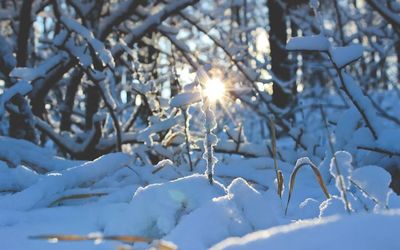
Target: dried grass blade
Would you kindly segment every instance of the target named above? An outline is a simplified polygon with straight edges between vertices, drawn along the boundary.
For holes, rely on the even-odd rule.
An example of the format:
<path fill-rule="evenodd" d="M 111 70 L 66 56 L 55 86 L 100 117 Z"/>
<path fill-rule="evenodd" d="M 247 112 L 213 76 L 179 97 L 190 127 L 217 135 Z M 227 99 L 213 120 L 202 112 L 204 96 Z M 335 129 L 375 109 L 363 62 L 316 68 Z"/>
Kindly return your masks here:
<path fill-rule="evenodd" d="M 282 198 L 283 186 L 283 176 L 282 172 L 278 169 L 277 154 L 276 139 L 276 135 L 275 124 L 272 117 L 270 117 L 269 120 L 269 125 L 271 134 L 272 150 L 272 154 L 274 162 L 274 166 L 276 174 L 277 183 L 278 185 L 277 192 L 280 198 Z"/>
<path fill-rule="evenodd" d="M 62 197 L 54 201 L 48 205 L 48 207 L 52 207 L 56 205 L 61 202 L 68 200 L 77 199 L 84 199 L 94 197 L 99 197 L 104 196 L 109 194 L 107 193 L 102 192 L 100 193 L 95 193 L 79 194 L 75 194 Z"/>
<path fill-rule="evenodd" d="M 290 177 L 288 198 L 285 210 L 285 215 L 286 215 L 293 191 L 296 176 L 299 170 L 304 166 L 309 165 L 312 169 L 321 188 L 326 197 L 326 198 L 330 198 L 330 195 L 328 191 L 325 183 L 319 170 L 315 164 L 311 162 L 308 158 L 302 158 L 307 160 L 304 162 L 299 163 L 299 159 Z"/>

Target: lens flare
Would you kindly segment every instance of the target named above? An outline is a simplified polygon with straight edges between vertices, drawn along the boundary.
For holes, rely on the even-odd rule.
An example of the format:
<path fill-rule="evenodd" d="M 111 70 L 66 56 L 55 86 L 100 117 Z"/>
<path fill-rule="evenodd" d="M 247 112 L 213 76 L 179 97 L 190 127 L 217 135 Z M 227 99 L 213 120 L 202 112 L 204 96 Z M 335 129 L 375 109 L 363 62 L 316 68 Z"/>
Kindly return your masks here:
<path fill-rule="evenodd" d="M 205 94 L 210 101 L 215 102 L 218 100 L 222 100 L 223 97 L 225 93 L 225 87 L 223 82 L 219 79 L 215 78 L 210 78 L 205 84 L 204 90 Z"/>

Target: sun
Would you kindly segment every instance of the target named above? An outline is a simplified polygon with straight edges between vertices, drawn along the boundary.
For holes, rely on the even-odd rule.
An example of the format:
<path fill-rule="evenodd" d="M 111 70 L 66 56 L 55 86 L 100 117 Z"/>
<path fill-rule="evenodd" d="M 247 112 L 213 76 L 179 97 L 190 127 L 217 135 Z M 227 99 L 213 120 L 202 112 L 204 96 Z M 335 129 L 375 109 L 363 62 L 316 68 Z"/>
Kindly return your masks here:
<path fill-rule="evenodd" d="M 215 102 L 222 99 L 225 93 L 225 88 L 224 84 L 220 79 L 216 78 L 212 78 L 208 80 L 205 82 L 204 93 L 208 99 L 212 102 Z"/>

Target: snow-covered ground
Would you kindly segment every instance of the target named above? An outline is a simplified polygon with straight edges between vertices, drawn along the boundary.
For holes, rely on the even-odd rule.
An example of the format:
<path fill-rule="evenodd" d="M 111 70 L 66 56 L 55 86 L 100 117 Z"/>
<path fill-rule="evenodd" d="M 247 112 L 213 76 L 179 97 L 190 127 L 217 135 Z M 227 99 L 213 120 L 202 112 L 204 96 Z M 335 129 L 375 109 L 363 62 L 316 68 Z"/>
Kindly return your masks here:
<path fill-rule="evenodd" d="M 31 236 L 58 234 L 86 235 L 96 233 L 103 236 L 118 235 L 131 235 L 154 239 L 161 239 L 174 244 L 180 249 L 393 249 L 400 249 L 400 243 L 396 239 L 396 228 L 400 221 L 399 200 L 389 189 L 390 175 L 382 168 L 371 166 L 353 169 L 351 155 L 346 152 L 339 152 L 335 155 L 342 175 L 338 175 L 332 159 L 330 166 L 331 180 L 326 183 L 331 198 L 327 199 L 315 178 L 312 170 L 304 167 L 299 170 L 286 216 L 285 213 L 289 187 L 289 176 L 295 166 L 278 162 L 284 176 L 286 190 L 281 198 L 277 195 L 273 160 L 265 157 L 249 159 L 239 158 L 217 163 L 215 183 L 211 186 L 201 167 L 194 173 L 175 167 L 168 159 L 154 166 L 137 164 L 131 155 L 120 153 L 108 154 L 90 162 L 64 160 L 56 157 L 46 149 L 40 148 L 28 142 L 2 137 L 2 149 L 0 153 L 0 187 L 3 192 L 0 198 L 0 249 L 26 250 L 65 249 L 113 249 L 124 244 L 118 241 L 82 241 L 50 243 L 46 240 L 32 239 Z M 346 212 L 344 200 L 339 186 L 339 176 L 343 177 L 350 212 Z M 38 174 L 29 168 L 33 166 L 45 168 L 46 174 Z M 135 249 L 147 249 L 150 245 L 146 243 L 134 243 Z M 307 163 L 308 159 L 300 159 L 296 165 Z M 12 153 L 5 145 L 14 146 Z"/>
<path fill-rule="evenodd" d="M 318 219 L 307 220 L 276 227 L 252 233 L 240 238 L 230 238 L 218 244 L 212 248 L 213 250 L 222 249 L 228 250 L 239 249 L 273 249 L 278 250 L 290 249 L 307 250 L 330 249 L 350 250 L 357 249 L 400 249 L 400 243 L 397 238 L 395 231 L 400 221 L 400 210 L 391 210 L 385 212 L 373 214 L 365 214 L 334 216 Z"/>

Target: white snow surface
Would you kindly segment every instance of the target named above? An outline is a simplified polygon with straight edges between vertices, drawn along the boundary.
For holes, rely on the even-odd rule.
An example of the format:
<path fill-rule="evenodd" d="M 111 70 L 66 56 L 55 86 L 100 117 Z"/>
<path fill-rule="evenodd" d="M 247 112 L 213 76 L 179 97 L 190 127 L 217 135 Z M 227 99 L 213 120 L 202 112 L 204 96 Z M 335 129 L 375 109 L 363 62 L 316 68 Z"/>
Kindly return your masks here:
<path fill-rule="evenodd" d="M 394 231 L 400 221 L 400 210 L 389 211 L 389 212 L 374 214 L 364 214 L 335 216 L 318 219 L 308 220 L 277 227 L 253 233 L 241 238 L 231 238 L 224 241 L 212 248 L 214 250 L 234 250 L 244 249 L 249 250 L 264 249 L 285 250 L 290 249 L 303 250 L 317 250 L 321 249 L 328 250 L 343 250 L 364 249 L 362 250 L 375 249 L 400 249 L 400 244 Z"/>
<path fill-rule="evenodd" d="M 364 190 L 365 194 L 370 196 L 376 200 L 382 206 L 386 205 L 388 197 L 389 189 L 389 185 L 391 181 L 391 177 L 389 173 L 381 168 L 376 166 L 365 166 L 354 171 L 351 178 L 354 182 Z"/>
<path fill-rule="evenodd" d="M 384 202 L 378 206 L 369 206 L 368 213 L 360 209 L 359 200 L 353 198 L 351 188 L 347 192 L 352 206 L 357 213 L 347 214 L 334 181 L 326 184 L 332 196 L 328 201 L 320 190 L 311 169 L 305 168 L 299 171 L 288 214 L 284 215 L 287 190 L 283 194 L 282 201 L 276 194 L 274 160 L 265 156 L 251 159 L 236 158 L 221 160 L 216 167 L 214 184 L 210 185 L 203 166 L 190 173 L 187 168 L 177 167 L 171 160 L 165 160 L 156 165 L 137 165 L 131 155 L 120 153 L 107 154 L 95 160 L 86 162 L 65 160 L 55 157 L 52 152 L 24 141 L 0 137 L 0 249 L 26 250 L 75 249 L 115 249 L 123 244 L 116 241 L 105 241 L 95 245 L 92 241 L 80 242 L 62 242 L 51 244 L 45 240 L 30 239 L 30 235 L 69 234 L 86 235 L 94 233 L 105 235 L 131 235 L 165 240 L 174 244 L 180 249 L 329 249 L 353 249 L 354 245 L 362 249 L 398 249 L 400 245 L 396 239 L 396 228 L 400 221 L 400 212 L 390 206 L 399 207 L 400 199 L 388 189 L 389 175 L 382 168 L 374 166 L 363 166 L 345 174 L 344 165 L 350 166 L 351 158 L 349 153 L 342 151 L 336 154 L 343 174 L 368 193 L 365 198 Z M 294 166 L 278 161 L 278 165 L 283 174 L 286 187 Z M 149 249 L 148 243 L 134 243 L 134 249 Z M 340 241 L 340 245 L 328 243 Z"/>

